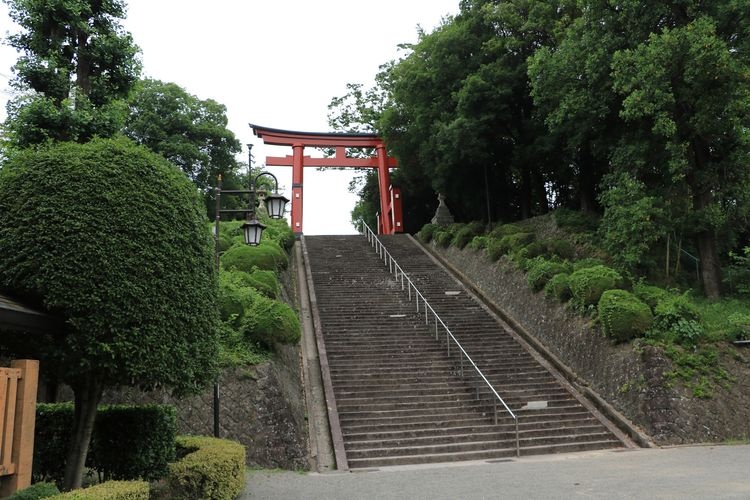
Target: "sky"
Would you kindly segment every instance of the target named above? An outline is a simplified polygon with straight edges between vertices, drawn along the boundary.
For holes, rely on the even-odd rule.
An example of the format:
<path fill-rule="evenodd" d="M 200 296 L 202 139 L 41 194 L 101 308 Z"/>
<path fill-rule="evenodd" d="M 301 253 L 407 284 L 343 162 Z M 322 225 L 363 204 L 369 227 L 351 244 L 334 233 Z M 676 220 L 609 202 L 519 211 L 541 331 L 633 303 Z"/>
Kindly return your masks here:
<path fill-rule="evenodd" d="M 345 95 L 347 82 L 371 85 L 380 65 L 404 54 L 397 44 L 416 42 L 418 26 L 430 33 L 446 16 L 457 14 L 459 0 L 380 0 L 376 2 L 357 0 L 211 0 L 130 0 L 124 25 L 142 51 L 143 76 L 176 83 L 201 99 L 213 99 L 227 106 L 229 127 L 243 144 L 252 143 L 256 164 L 263 165 L 265 157 L 291 154 L 291 148 L 265 146 L 252 133 L 249 123 L 280 129 L 328 132 L 327 107 L 333 97 Z M 349 234 L 355 232 L 350 222 L 350 214 L 357 197 L 346 190 L 354 172 L 350 170 L 335 171 L 306 168 L 304 174 L 304 234 Z M 5 117 L 5 102 L 9 97 L 8 79 L 17 56 L 11 47 L 1 46 L 0 54 L 0 119 Z M 290 198 L 291 168 L 275 167 L 268 170 L 275 174 Z M 6 5 L 0 2 L 0 35 L 16 32 L 17 28 L 8 18 Z M 248 158 L 245 147 L 241 159 Z"/>

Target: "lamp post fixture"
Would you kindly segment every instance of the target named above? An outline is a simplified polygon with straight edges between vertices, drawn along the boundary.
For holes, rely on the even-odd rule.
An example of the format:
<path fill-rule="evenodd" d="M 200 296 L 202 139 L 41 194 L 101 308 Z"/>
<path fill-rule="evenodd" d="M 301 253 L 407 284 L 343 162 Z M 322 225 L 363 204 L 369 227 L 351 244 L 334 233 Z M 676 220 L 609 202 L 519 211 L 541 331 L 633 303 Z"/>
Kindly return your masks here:
<path fill-rule="evenodd" d="M 260 244 L 263 230 L 267 227 L 257 219 L 256 208 L 259 203 L 257 198 L 259 193 L 256 189 L 258 179 L 264 175 L 274 178 L 274 193 L 265 195 L 265 202 L 268 214 L 272 219 L 279 219 L 283 217 L 288 199 L 278 192 L 278 180 L 274 175 L 268 172 L 262 172 L 252 178 L 252 144 L 248 144 L 248 174 L 250 181 L 249 190 L 222 190 L 222 178 L 220 174 L 217 179 L 215 225 L 214 231 L 215 241 L 215 264 L 217 275 L 220 269 L 220 249 L 219 242 L 221 213 L 245 213 L 245 223 L 242 225 L 245 243 L 251 246 L 256 246 Z M 221 209 L 220 199 L 222 193 L 229 194 L 249 194 L 248 209 Z M 219 385 L 218 381 L 214 384 L 213 399 L 213 424 L 215 437 L 220 437 L 220 416 L 219 412 L 220 402 Z"/>

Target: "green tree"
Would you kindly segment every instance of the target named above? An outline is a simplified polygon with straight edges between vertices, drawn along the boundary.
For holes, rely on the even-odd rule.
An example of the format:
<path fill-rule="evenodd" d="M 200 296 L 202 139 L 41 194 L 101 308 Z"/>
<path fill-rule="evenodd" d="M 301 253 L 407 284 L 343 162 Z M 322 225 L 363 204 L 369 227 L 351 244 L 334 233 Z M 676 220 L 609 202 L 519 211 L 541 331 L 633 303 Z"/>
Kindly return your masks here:
<path fill-rule="evenodd" d="M 14 67 L 16 75 L 14 86 L 23 93 L 8 104 L 8 118 L 5 123 L 6 134 L 11 144 L 22 147 L 51 140 L 84 142 L 95 136 L 109 137 L 121 131 L 125 114 L 124 99 L 137 79 L 140 69 L 138 50 L 130 34 L 124 31 L 119 22 L 125 15 L 125 3 L 119 0 L 4 0 L 10 8 L 10 17 L 21 26 L 23 31 L 8 38 L 8 43 L 22 54 Z"/>
<path fill-rule="evenodd" d="M 138 143 L 160 154 L 181 168 L 198 187 L 201 192 L 207 195 L 211 187 L 215 186 L 216 179 L 219 174 L 230 181 L 236 174 L 238 163 L 234 156 L 241 151 L 241 144 L 227 127 L 226 107 L 211 99 L 201 100 L 176 84 L 147 79 L 137 84 L 129 100 L 130 109 L 124 133 Z"/>
<path fill-rule="evenodd" d="M 196 190 L 181 171 L 159 156 L 122 138 L 94 140 L 86 144 L 66 143 L 13 153 L 0 172 L 0 287 L 64 319 L 64 330 L 36 354 L 73 389 L 75 397 L 75 426 L 65 468 L 65 488 L 79 487 L 96 410 L 105 386 L 132 385 L 147 389 L 166 385 L 178 393 L 195 392 L 214 379 L 217 372 L 218 335 L 213 243 Z M 12 347 L 18 350 L 30 349 L 28 336 Z M 13 341 L 10 335 L 2 335 L 2 344 Z"/>
<path fill-rule="evenodd" d="M 716 20 L 699 11 L 692 14 L 698 18 L 674 27 L 667 27 L 653 34 L 636 48 L 616 53 L 612 64 L 615 90 L 624 97 L 620 114 L 625 121 L 651 132 L 649 141 L 663 151 L 664 164 L 661 170 L 671 183 L 684 186 L 692 202 L 689 215 L 701 262 L 701 275 L 705 293 L 710 298 L 719 297 L 721 281 L 717 234 L 722 227 L 733 222 L 730 215 L 738 209 L 746 212 L 750 207 L 737 207 L 737 201 L 750 184 L 750 91 L 748 87 L 750 56 L 738 52 L 731 34 L 719 34 Z"/>

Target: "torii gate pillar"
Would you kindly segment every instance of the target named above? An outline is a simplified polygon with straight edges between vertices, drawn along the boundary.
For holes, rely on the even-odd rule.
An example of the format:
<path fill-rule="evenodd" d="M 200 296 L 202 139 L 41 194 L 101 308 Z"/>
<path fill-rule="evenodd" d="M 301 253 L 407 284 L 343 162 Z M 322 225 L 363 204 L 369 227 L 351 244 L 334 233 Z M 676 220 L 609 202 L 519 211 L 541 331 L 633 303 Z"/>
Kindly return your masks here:
<path fill-rule="evenodd" d="M 292 180 L 292 204 L 291 215 L 292 229 L 297 236 L 303 233 L 303 171 L 305 167 L 333 167 L 376 168 L 378 172 L 379 200 L 381 209 L 378 215 L 378 232 L 388 234 L 403 232 L 403 222 L 401 194 L 399 189 L 391 185 L 389 169 L 397 167 L 396 159 L 388 156 L 383 140 L 375 134 L 329 133 L 299 132 L 267 128 L 250 124 L 256 136 L 263 139 L 265 144 L 291 146 L 293 150 L 293 155 L 284 157 L 266 157 L 266 166 L 289 166 L 293 167 Z M 304 147 L 334 147 L 336 152 L 333 158 L 314 158 L 304 155 Z M 346 147 L 353 148 L 374 148 L 378 156 L 369 158 L 353 158 L 346 155 Z"/>

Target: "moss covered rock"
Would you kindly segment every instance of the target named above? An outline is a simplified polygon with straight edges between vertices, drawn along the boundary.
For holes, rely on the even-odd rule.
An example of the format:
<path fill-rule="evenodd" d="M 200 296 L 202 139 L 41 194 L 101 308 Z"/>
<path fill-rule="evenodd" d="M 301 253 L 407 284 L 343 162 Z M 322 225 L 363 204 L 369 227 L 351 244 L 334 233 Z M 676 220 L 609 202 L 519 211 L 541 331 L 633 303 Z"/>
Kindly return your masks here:
<path fill-rule="evenodd" d="M 602 294 L 598 304 L 599 317 L 605 334 L 619 342 L 625 342 L 643 335 L 651 326 L 653 322 L 653 315 L 648 305 L 626 290 L 606 290 Z"/>

